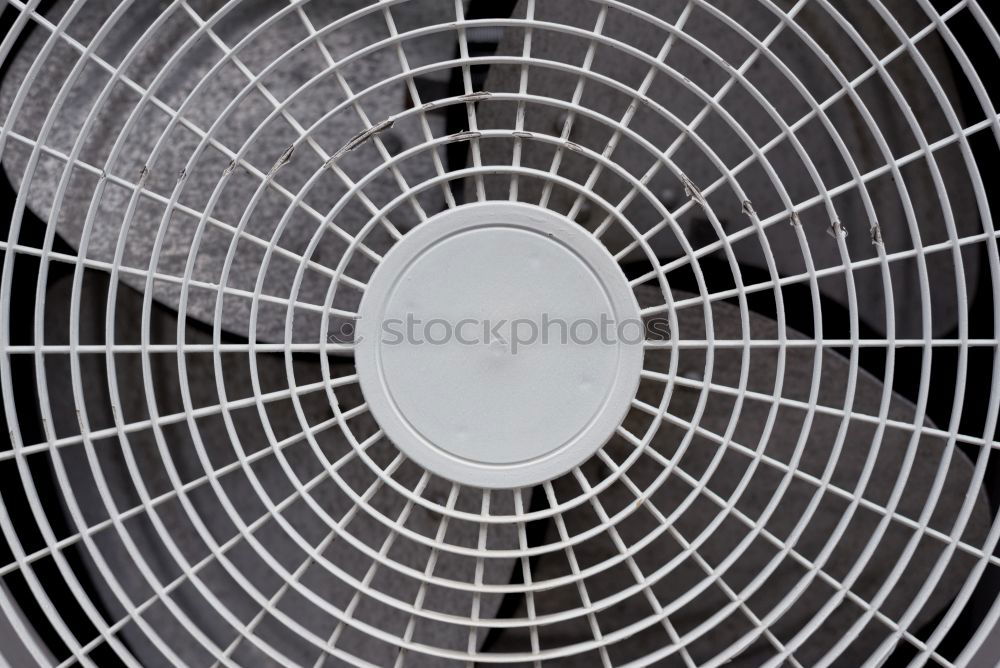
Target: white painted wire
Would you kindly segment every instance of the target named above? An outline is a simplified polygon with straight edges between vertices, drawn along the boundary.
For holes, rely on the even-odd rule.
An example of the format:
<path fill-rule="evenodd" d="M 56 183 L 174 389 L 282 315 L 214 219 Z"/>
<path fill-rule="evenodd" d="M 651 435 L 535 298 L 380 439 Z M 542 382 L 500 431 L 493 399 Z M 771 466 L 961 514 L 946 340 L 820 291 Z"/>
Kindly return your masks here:
<path fill-rule="evenodd" d="M 109 655 L 128 666 L 152 662 L 240 665 L 254 657 L 280 664 L 342 662 L 538 663 L 551 660 L 719 665 L 759 650 L 766 665 L 827 665 L 850 652 L 865 629 L 877 629 L 865 657 L 875 664 L 904 647 L 911 664 L 966 665 L 1000 618 L 995 604 L 958 652 L 943 645 L 984 580 L 997 575 L 1000 522 L 969 540 L 968 526 L 995 465 L 999 370 L 994 364 L 982 429 L 962 428 L 971 352 L 997 349 L 996 331 L 972 335 L 966 250 L 984 253 L 990 304 L 1000 299 L 1000 266 L 986 183 L 970 141 L 1000 131 L 990 92 L 950 26 L 960 16 L 1000 54 L 1000 37 L 976 0 L 943 7 L 917 0 L 900 16 L 897 3 L 867 0 L 865 9 L 898 46 L 876 52 L 860 28 L 829 0 L 754 3 L 764 29 L 743 26 L 728 3 L 689 0 L 656 17 L 645 2 L 586 0 L 587 26 L 551 18 L 559 0 L 524 0 L 511 18 L 470 18 L 461 0 L 438 22 L 398 18 L 414 0 L 348 3 L 332 18 L 302 0 L 255 10 L 243 2 L 166 2 L 121 60 L 105 60 L 105 41 L 119 40 L 138 1 L 117 3 L 92 36 L 73 31 L 91 3 L 75 0 L 50 13 L 38 1 L 5 0 L 14 23 L 0 46 L 3 62 L 14 58 L 28 29 L 43 41 L 3 117 L 0 148 L 24 150 L 0 283 L 0 382 L 11 443 L 0 455 L 19 490 L 0 490 L 0 526 L 9 549 L 0 565 L 0 606 L 38 663 L 96 665 Z M 371 423 L 338 328 L 386 250 L 437 209 L 485 199 L 528 200 L 572 217 L 607 244 L 643 300 L 645 317 L 666 316 L 673 337 L 646 343 L 650 359 L 664 352 L 667 362 L 642 374 L 658 391 L 632 403 L 649 424 L 637 433 L 626 424 L 594 460 L 535 490 L 480 490 L 437 479 L 405 459 Z M 83 158 L 111 94 L 122 87 L 136 97 L 100 163 Z M 980 108 L 963 113 L 921 50 L 932 38 L 944 45 Z M 189 22 L 188 35 L 159 72 L 139 76 L 130 62 L 173 21 Z M 981 228 L 960 227 L 938 155 L 956 150 Z M 931 437 L 946 443 L 918 513 L 900 509 L 906 483 Z M 28 238 L 29 202 L 40 163 L 60 165 L 41 242 Z M 213 68 L 182 96 L 166 101 L 158 91 L 197 48 L 215 46 Z M 904 59 L 915 66 L 941 114 L 934 128 L 913 112 L 893 68 Z M 68 341 L 51 343 L 46 306 L 54 267 L 69 268 Z M 71 146 L 51 142 L 77 84 L 104 73 Z M 195 340 L 184 316 L 163 331 L 156 316 L 162 286 L 170 286 L 177 312 L 190 315 L 208 293 L 210 334 Z M 954 332 L 935 329 L 940 299 L 927 260 L 947 256 L 954 276 Z M 917 147 L 900 152 L 866 100 L 871 86 L 887 94 Z M 859 580 L 892 528 L 910 531 L 882 581 L 862 595 Z M 152 204 L 161 213 L 145 267 L 128 264 L 135 212 Z M 111 188 L 125 191 L 113 253 L 89 246 Z M 898 352 L 921 349 L 910 414 L 894 412 Z M 256 71 L 243 58 L 289 20 L 298 26 L 300 40 Z M 834 474 L 858 424 L 875 429 L 858 478 L 844 484 Z M 824 97 L 775 49 L 788 42 L 823 66 L 836 88 Z M 115 171 L 150 113 L 164 122 L 138 174 Z M 927 542 L 936 550 L 924 583 L 898 608 L 885 603 Z M 838 105 L 850 105 L 878 158 L 861 162 L 832 116 Z M 888 240 L 870 185 L 891 178 L 905 221 Z M 823 500 L 843 504 L 834 529 L 814 553 L 799 546 Z M 239 89 L 216 118 L 195 120 L 199 96 L 236 71 Z M 696 22 L 712 22 L 748 49 L 732 63 L 693 36 Z M 904 455 L 875 501 L 870 487 L 887 434 L 901 436 Z M 941 231 L 925 243 L 912 188 L 930 183 L 940 209 Z M 814 421 L 830 418 L 838 424 L 820 470 L 802 468 Z M 867 378 L 858 357 L 874 349 L 885 356 L 877 407 L 855 397 Z M 291 56 L 310 53 L 317 67 L 283 98 L 271 90 Z M 804 287 L 813 333 L 804 339 L 789 328 L 786 289 Z M 940 582 L 954 568 L 966 569 L 929 630 L 917 622 Z M 18 125 L 39 85 L 58 89 L 36 136 Z M 828 336 L 821 295 L 837 280 L 849 335 Z M 265 115 L 237 146 L 219 140 L 252 100 L 265 102 Z M 179 172 L 153 183 L 178 131 L 198 141 Z M 650 91 L 666 78 L 697 100 L 698 112 L 684 117 Z M 850 180 L 834 183 L 803 137 L 819 131 Z M 658 37 L 658 49 L 646 52 L 608 29 L 626 16 Z M 228 221 L 215 213 L 239 177 L 253 181 L 242 216 Z M 771 525 L 794 486 L 809 488 L 808 502 L 780 534 Z M 174 363 L 181 409 L 161 410 L 160 357 Z M 854 45 L 867 65 L 846 73 L 822 45 L 833 39 Z M 253 232 L 255 211 L 270 197 L 283 201 L 284 212 L 265 237 Z M 861 326 L 870 313 L 857 283 L 875 280 L 883 292 L 875 334 Z M 697 54 L 717 76 L 707 90 L 684 71 L 678 49 Z M 730 584 L 731 569 L 765 544 L 770 556 L 747 582 Z M 774 455 L 766 445 L 792 411 L 797 417 L 789 458 Z M 100 322 L 88 323 L 89 271 L 107 275 Z M 181 271 L 163 269 L 177 225 L 192 230 Z M 674 624 L 711 591 L 726 601 L 691 628 Z M 515 72 L 509 89 L 477 89 L 476 71 L 483 66 Z M 749 300 L 764 294 L 774 307 L 774 332 L 759 335 Z M 331 45 L 374 22 L 384 36 L 342 54 Z M 949 468 L 961 445 L 972 455 L 965 489 L 948 488 Z M 802 268 L 788 273 L 770 245 L 778 234 L 794 241 Z M 876 519 L 845 564 L 838 549 L 862 514 Z M 546 40 L 584 44 L 573 59 L 544 60 L 535 55 Z M 233 301 L 247 306 L 247 341 L 231 340 L 226 309 Z M 823 602 L 788 633 L 777 626 L 819 587 Z M 237 12 L 255 12 L 256 24 L 234 44 L 219 34 Z M 758 212 L 744 178 L 764 177 L 778 208 Z M 139 287 L 139 332 L 120 331 L 128 286 Z M 955 353 L 954 386 L 932 379 L 932 358 L 943 350 Z M 209 279 L 202 245 L 219 232 L 232 238 Z M 834 349 L 847 358 L 841 386 L 828 393 L 824 359 Z M 764 65 L 781 80 L 794 104 L 766 95 L 755 76 Z M 792 354 L 808 354 L 808 388 L 785 387 Z M 896 325 L 899 293 L 916 296 L 918 330 Z M 295 140 L 262 159 L 256 148 L 282 122 Z M 211 155 L 227 164 L 206 192 L 189 193 Z M 454 55 L 427 62 L 412 55 L 421 39 L 445 42 Z M 236 264 L 248 245 L 262 253 L 258 274 L 240 283 Z M 458 86 L 423 100 L 421 81 L 453 71 Z M 567 99 L 531 86 L 541 70 L 568 81 Z M 304 248 L 282 245 L 300 215 L 316 226 Z M 92 415 L 88 397 L 97 383 L 110 399 L 111 425 Z M 739 430 L 742 414 L 753 403 L 768 409 L 756 437 Z M 948 424 L 932 425 L 926 415 L 932 392 L 949 397 Z M 631 100 L 615 117 L 590 104 L 595 90 Z M 628 60 L 641 74 L 636 85 L 605 74 L 611 58 Z M 760 601 L 788 562 L 803 573 L 764 605 Z M 369 81 L 356 69 L 387 53 L 395 73 Z M 726 458 L 739 455 L 745 469 L 731 485 L 712 478 Z M 771 392 L 761 390 L 750 364 L 766 355 L 775 370 Z M 323 124 L 345 117 L 360 130 L 328 144 Z M 280 260 L 295 263 L 291 284 L 273 289 L 268 269 Z M 684 591 L 661 587 L 686 563 L 701 573 Z M 815 649 L 816 632 L 835 618 L 843 625 L 840 641 Z M 762 471 L 777 475 L 759 509 L 746 511 Z M 231 357 L 244 359 L 250 384 L 237 389 L 226 382 Z M 641 619 L 619 624 L 614 611 L 633 598 L 648 607 Z M 296 116 L 300 101 L 329 94 L 332 101 L 307 121 Z M 940 499 L 949 495 L 963 500 L 944 526 L 931 521 Z M 736 525 L 741 533 L 714 564 L 703 553 Z M 715 177 L 696 184 L 685 170 L 692 150 Z M 75 64 L 64 80 L 44 85 L 48 65 L 62 58 Z M 471 43 L 485 35 L 516 47 L 478 56 Z M 736 619 L 745 631 L 707 650 L 703 643 Z M 88 203 L 74 202 L 66 195 L 79 177 L 94 182 Z M 507 633 L 522 639 L 514 651 L 490 651 L 488 637 Z M 670 142 L 635 130 L 642 114 L 656 118 Z M 372 95 L 398 89 L 397 108 L 369 109 Z M 463 127 L 441 130 L 432 117 L 459 108 Z M 732 399 L 728 415 L 708 426 L 713 396 Z M 612 556 L 586 564 L 588 541 L 613 545 Z M 207 369 L 215 402 L 203 405 L 193 388 Z M 258 442 L 247 442 L 241 410 L 260 418 Z M 845 197 L 858 197 L 864 220 L 841 219 Z M 702 130 L 713 122 L 726 130 L 730 146 L 712 144 Z M 335 580 L 347 596 L 333 601 L 310 583 Z M 23 424 L 25 402 L 37 403 L 39 438 Z M 665 178 L 687 196 L 671 203 L 653 184 Z M 917 284 L 900 285 L 892 271 L 902 264 L 916 268 Z M 291 435 L 270 422 L 281 405 L 297 426 Z M 871 238 L 871 254 L 858 258 L 847 233 Z M 50 385 L 52 364 L 69 365 L 69 385 Z M 743 222 L 734 230 L 719 201 L 736 202 Z M 92 508 L 76 498 L 80 478 L 93 482 Z M 755 277 L 744 279 L 746 246 L 759 255 Z M 321 317 L 305 339 L 296 318 L 303 312 Z M 704 244 L 689 239 L 691 218 L 711 232 Z M 75 431 L 60 426 L 63 397 L 71 402 Z M 556 577 L 535 572 L 544 559 L 566 564 Z M 26 631 L 42 618 L 55 648 Z M 325 396 L 330 414 L 319 420 L 307 400 Z M 767 130 L 741 124 L 751 102 Z M 696 393 L 690 413 L 672 409 L 682 392 Z M 221 433 L 232 458 L 221 466 L 213 456 Z M 33 284 L 17 283 L 15 268 L 31 261 Z M 654 246 L 667 237 L 681 252 L 663 259 Z M 469 155 L 464 167 L 445 160 L 456 143 Z M 675 506 L 659 502 L 663 489 L 686 489 Z M 685 464 L 710 445 L 706 464 L 693 474 Z M 325 187 L 339 194 L 325 211 L 314 204 Z M 318 247 L 334 238 L 340 255 L 317 259 Z M 20 294 L 34 295 L 31 317 L 16 311 Z M 124 415 L 130 397 L 139 397 L 146 417 Z M 802 168 L 792 176 L 778 166 L 783 151 Z M 654 211 L 654 225 L 636 221 L 639 203 Z M 709 287 L 717 271 L 730 273 L 732 287 Z M 318 369 L 319 380 L 301 378 L 303 357 Z M 152 455 L 162 466 L 155 481 L 141 462 Z M 118 370 L 137 356 L 142 380 Z M 282 485 L 258 472 L 261 464 L 276 465 Z M 365 151 L 378 165 L 362 172 L 354 160 Z M 657 559 L 656 547 L 669 538 L 677 553 Z M 249 517 L 231 480 L 256 503 Z M 179 455 L 173 440 L 180 429 L 192 446 Z M 108 473 L 107 448 L 122 459 L 117 473 Z M 53 508 L 66 512 L 67 531 L 52 524 Z M 401 127 L 414 130 L 401 147 L 390 140 Z M 687 291 L 672 288 L 671 278 L 689 273 Z M 334 490 L 345 504 L 328 506 L 322 489 Z M 681 520 L 694 516 L 702 529 L 686 534 Z M 55 481 L 48 499 L 39 460 Z M 681 435 L 667 449 L 662 436 L 671 427 Z M 816 262 L 818 243 L 838 258 Z M 510 147 L 506 161 L 492 160 L 500 143 Z M 56 246 L 59 234 L 74 239 L 70 252 Z M 541 523 L 552 527 L 540 541 L 530 532 Z M 267 307 L 281 308 L 283 322 L 264 316 Z M 641 515 L 649 528 L 640 536 L 631 528 Z M 11 336 L 28 318 L 30 338 Z M 501 616 L 502 598 L 522 606 Z M 305 285 L 325 280 L 321 299 Z M 917 165 L 930 176 L 918 182 L 909 170 Z M 282 182 L 303 162 L 303 178 Z M 685 311 L 702 324 L 691 334 Z M 343 223 L 360 210 L 362 225 Z M 284 371 L 275 388 L 274 359 Z"/>

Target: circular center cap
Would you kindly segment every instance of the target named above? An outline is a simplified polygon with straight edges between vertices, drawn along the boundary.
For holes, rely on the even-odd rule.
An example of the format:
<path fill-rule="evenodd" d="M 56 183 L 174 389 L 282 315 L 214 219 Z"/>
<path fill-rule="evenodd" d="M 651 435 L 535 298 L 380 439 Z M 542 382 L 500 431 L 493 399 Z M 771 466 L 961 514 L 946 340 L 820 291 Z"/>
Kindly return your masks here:
<path fill-rule="evenodd" d="M 522 203 L 489 202 L 460 207 L 441 213 L 410 232 L 388 252 L 372 276 L 361 303 L 355 337 L 357 366 L 362 390 L 376 422 L 403 453 L 435 474 L 466 485 L 496 488 L 526 487 L 557 477 L 583 462 L 610 439 L 626 414 L 637 389 L 643 362 L 643 332 L 638 305 L 621 269 L 602 244 L 578 225 L 548 210 Z"/>

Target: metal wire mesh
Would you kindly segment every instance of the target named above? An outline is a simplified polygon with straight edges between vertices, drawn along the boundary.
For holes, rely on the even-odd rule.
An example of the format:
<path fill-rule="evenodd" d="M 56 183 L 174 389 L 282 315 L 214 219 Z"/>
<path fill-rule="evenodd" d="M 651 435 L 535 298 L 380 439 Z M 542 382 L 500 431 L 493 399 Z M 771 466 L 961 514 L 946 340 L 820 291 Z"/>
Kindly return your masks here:
<path fill-rule="evenodd" d="M 0 286 L 0 385 L 11 444 L 0 450 L 1 608 L 31 660 L 62 665 L 442 665 L 460 663 L 755 665 L 968 664 L 998 622 L 995 506 L 998 391 L 996 316 L 1000 272 L 986 168 L 1000 142 L 992 79 L 1000 37 L 979 1 L 529 0 L 483 4 L 458 0 L 233 0 L 5 2 L 0 147 L 12 191 Z M 439 478 L 410 461 L 387 440 L 368 410 L 352 361 L 351 322 L 374 268 L 400 238 L 441 211 L 487 200 L 525 201 L 565 215 L 607 246 L 633 288 L 645 319 L 664 321 L 670 337 L 648 341 L 640 389 L 615 437 L 588 462 L 534 489 L 484 490 Z"/>

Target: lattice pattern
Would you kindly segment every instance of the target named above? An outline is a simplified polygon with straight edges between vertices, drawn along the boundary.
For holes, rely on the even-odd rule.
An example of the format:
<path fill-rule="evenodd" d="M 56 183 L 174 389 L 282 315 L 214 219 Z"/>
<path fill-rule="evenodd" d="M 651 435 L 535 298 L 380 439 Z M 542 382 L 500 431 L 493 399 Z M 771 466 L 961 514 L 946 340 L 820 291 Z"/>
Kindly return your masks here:
<path fill-rule="evenodd" d="M 1000 271 L 987 171 L 1000 143 L 994 87 L 1000 37 L 980 2 L 918 0 L 521 0 L 517 2 L 309 0 L 5 0 L 0 122 L 3 167 L 12 186 L 0 284 L 0 383 L 10 444 L 0 448 L 0 608 L 23 643 L 24 658 L 61 665 L 425 665 L 468 664 L 851 665 L 883 661 L 965 665 L 997 624 L 996 430 L 1000 368 L 994 362 Z M 352 320 L 374 267 L 406 233 L 443 210 L 487 199 L 530 202 L 567 216 L 605 244 L 633 286 L 645 318 L 665 324 L 670 336 L 648 340 L 642 384 L 616 436 L 590 462 L 533 489 L 483 490 L 440 479 L 405 459 L 369 414 L 352 361 Z M 0 649 L 14 663 L 20 646 Z"/>

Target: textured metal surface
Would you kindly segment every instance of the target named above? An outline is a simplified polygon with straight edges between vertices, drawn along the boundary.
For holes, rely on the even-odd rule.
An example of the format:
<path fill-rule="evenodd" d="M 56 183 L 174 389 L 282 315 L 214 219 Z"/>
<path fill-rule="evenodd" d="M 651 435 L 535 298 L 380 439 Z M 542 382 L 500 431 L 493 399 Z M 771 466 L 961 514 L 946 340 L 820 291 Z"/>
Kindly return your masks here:
<path fill-rule="evenodd" d="M 839 92 L 820 55 L 834 62 L 848 80 L 871 65 L 850 40 L 830 29 L 826 9 L 809 2 L 795 13 L 795 23 L 814 41 L 815 54 L 787 32 L 772 41 L 766 57 L 756 57 L 749 39 L 734 39 L 733 27 L 705 10 L 692 12 L 682 29 L 688 40 L 676 40 L 667 61 L 684 79 L 661 74 L 650 81 L 644 94 L 684 122 L 697 118 L 706 104 L 692 89 L 712 94 L 727 81 L 720 62 L 736 67 L 753 58 L 746 74 L 760 100 L 755 100 L 736 86 L 719 103 L 750 140 L 764 147 L 780 130 L 772 114 L 791 122 L 808 111 L 800 97 L 789 93 L 788 77 L 775 63 L 788 67 L 818 101 Z M 817 171 L 829 186 L 850 182 L 854 175 L 838 153 L 838 139 L 846 145 L 862 174 L 884 164 L 865 121 L 874 123 L 897 155 L 919 148 L 885 85 L 857 86 L 870 117 L 851 104 L 830 104 L 824 112 L 840 137 L 831 137 L 818 119 L 802 125 L 795 133 Z M 627 125 L 632 131 L 667 152 L 690 181 L 702 189 L 724 175 L 703 148 L 682 140 L 682 127 L 642 108 Z M 581 105 L 614 120 L 621 118 L 648 69 L 629 57 L 609 57 L 607 45 L 593 57 L 592 71 L 627 86 L 626 91 L 584 90 Z M 892 179 L 869 180 L 867 190 L 887 253 L 909 247 L 908 219 Z M 916 64 L 903 57 L 891 66 L 891 77 L 904 94 L 914 118 L 932 142 L 945 132 L 937 99 L 920 93 L 926 85 Z M 960 237 L 978 232 L 976 206 L 959 152 L 943 150 L 936 156 Z M 931 172 L 914 170 L 907 174 L 908 197 L 916 214 L 914 221 L 925 244 L 946 239 Z M 953 269 L 947 257 L 928 256 L 927 265 L 935 314 L 934 334 L 952 330 L 958 318 Z M 752 152 L 719 115 L 711 113 L 690 128 L 724 165 L 740 166 Z M 836 209 L 852 259 L 874 258 L 870 218 L 860 197 L 839 197 Z M 864 31 L 865 44 L 873 53 L 884 54 L 899 46 L 899 39 L 868 3 L 856 2 L 838 6 L 844 20 Z M 773 176 L 751 164 L 735 172 L 745 197 L 762 220 L 787 208 L 773 182 Z M 658 54 L 664 36 L 634 16 L 614 11 L 606 19 L 601 33 L 648 54 Z M 811 199 L 818 189 L 804 173 L 805 160 L 781 145 L 767 154 L 771 167 L 794 203 Z M 731 0 L 711 3 L 724 17 L 764 41 L 776 18 L 757 3 Z M 841 260 L 836 244 L 829 243 L 826 212 L 803 210 L 800 214 L 816 267 L 837 266 Z M 541 4 L 536 17 L 585 31 L 593 29 L 600 8 L 570 3 Z M 884 335 L 885 298 L 879 281 L 860 281 L 855 289 L 860 321 Z M 589 43 L 583 39 L 545 39 L 533 44 L 532 58 L 569 63 L 584 63 Z M 531 87 L 556 99 L 572 99 L 577 82 L 577 74 L 539 66 L 532 74 Z M 724 188 L 708 200 L 728 235 L 750 228 L 743 202 Z M 950 99 L 957 97 L 944 43 L 933 34 L 920 42 L 921 51 Z M 895 321 L 897 336 L 920 335 L 920 293 L 905 290 L 895 296 Z M 778 271 L 786 275 L 804 270 L 795 235 L 772 234 L 769 241 Z M 601 153 L 614 130 L 581 118 L 574 123 L 568 139 Z M 662 171 L 650 181 L 650 190 L 674 210 L 686 201 L 683 184 Z M 623 138 L 613 160 L 634 175 L 650 168 L 650 158 Z M 716 238 L 714 230 L 695 213 L 680 220 L 683 232 L 696 247 Z M 559 173 L 577 182 L 587 182 L 594 163 L 572 152 L 564 154 Z M 560 133 L 563 110 L 540 108 L 529 117 L 527 129 Z M 619 202 L 629 191 L 628 183 L 605 174 L 594 182 L 594 192 L 609 202 Z M 629 5 L 672 22 L 679 17 L 685 4 L 640 0 Z M 494 68 L 486 82 L 486 90 L 518 90 L 518 68 Z M 757 244 L 733 244 L 736 259 L 746 267 L 768 268 Z M 641 232 L 651 229 L 661 220 L 655 209 L 639 205 L 628 208 L 629 218 Z M 509 110 L 497 105 L 484 107 L 479 116 L 480 127 L 504 127 L 510 124 Z M 668 233 L 651 237 L 654 250 L 662 257 L 683 255 L 681 244 Z M 485 163 L 510 162 L 510 147 L 496 142 L 484 145 Z M 894 267 L 893 278 L 904 285 L 920 281 L 915 262 Z M 821 284 L 821 292 L 846 306 L 850 296 L 841 281 Z M 499 54 L 514 56 L 521 51 L 521 37 L 514 30 L 500 44 Z M 549 206 L 567 211 L 575 204 L 575 194 L 556 189 Z M 546 170 L 552 156 L 539 151 L 525 153 L 524 166 Z M 910 0 L 886 1 L 886 11 L 902 17 L 913 13 Z M 528 201 L 538 200 L 546 184 L 529 180 L 519 195 Z M 608 232 L 608 243 L 620 247 L 632 241 L 622 229 Z M 969 276 L 978 271 L 979 257 L 965 260 Z M 521 0 L 514 16 L 524 16 L 528 2 Z M 593 221 L 581 220 L 595 228 L 603 219 L 598 214 Z"/>
<path fill-rule="evenodd" d="M 191 2 L 189 12 L 168 13 L 169 1 L 140 3 L 120 17 L 99 51 L 106 63 L 130 58 L 122 73 L 147 86 L 162 71 L 154 96 L 169 108 L 180 110 L 185 121 L 170 128 L 170 115 L 143 108 L 134 115 L 140 96 L 134 87 L 118 84 L 97 102 L 110 72 L 91 63 L 64 93 L 57 122 L 48 134 L 47 146 L 69 154 L 92 109 L 96 109 L 77 158 L 91 165 L 106 162 L 103 170 L 127 183 L 108 182 L 96 209 L 87 244 L 88 258 L 105 263 L 113 262 L 134 182 L 156 193 L 168 193 L 184 171 L 183 211 L 172 215 L 156 259 L 160 273 L 183 276 L 198 218 L 189 214 L 207 204 L 234 156 L 211 147 L 192 161 L 204 132 L 209 130 L 215 147 L 249 147 L 215 199 L 211 218 L 235 226 L 254 199 L 260 175 L 268 172 L 309 125 L 343 100 L 400 71 L 395 54 L 385 50 L 345 68 L 343 84 L 328 77 L 295 96 L 282 114 L 273 114 L 276 105 L 323 71 L 325 62 L 317 49 L 297 46 L 309 33 L 293 14 L 260 31 L 233 59 L 220 63 L 219 56 L 287 4 L 282 0 L 255 0 L 226 8 L 224 2 Z M 288 252 L 268 259 L 266 294 L 288 294 L 300 258 L 323 217 L 343 193 L 345 184 L 325 178 L 301 206 L 296 206 L 278 238 L 279 249 Z M 281 188 L 257 196 L 242 233 L 269 240 L 289 206 L 290 193 L 312 176 L 317 164 L 303 156 L 314 148 L 306 145 L 282 167 Z M 47 59 L 44 76 L 33 79 L 21 111 L 10 129 L 29 137 L 35 136 L 76 61 L 61 43 Z M 149 266 L 165 209 L 162 200 L 141 197 L 135 203 L 121 261 L 128 266 Z M 194 280 L 215 283 L 233 238 L 229 228 L 209 225 L 199 244 L 191 272 Z M 378 14 L 331 33 L 322 40 L 327 53 L 339 60 L 384 37 L 384 22 Z M 323 148 L 311 157 L 325 160 L 367 125 L 357 113 L 341 113 L 309 131 L 312 143 Z M 50 217 L 63 166 L 59 160 L 43 159 L 35 167 L 26 193 L 30 209 L 44 220 Z M 7 110 L 48 35 L 37 29 L 23 47 L 0 88 L 0 107 Z M 230 287 L 252 292 L 266 251 L 260 246 L 246 241 L 233 252 Z M 406 92 L 399 85 L 364 94 L 359 103 L 371 125 L 385 120 L 403 105 Z M 73 20 L 72 35 L 95 35 L 119 4 L 113 0 L 90 2 Z M 61 208 L 87 210 L 98 178 L 81 174 L 67 184 Z M 31 147 L 14 141 L 4 151 L 3 166 L 16 188 L 20 186 Z M 282 309 L 265 303 L 256 322 L 258 338 L 274 341 L 283 339 Z M 222 315 L 225 330 L 245 336 L 249 332 L 250 314 L 247 300 L 227 302 Z M 316 4 L 309 9 L 309 21 L 320 27 L 366 3 L 342 1 Z M 383 162 L 382 155 L 365 146 L 340 160 L 347 174 L 367 174 Z M 214 322 L 215 297 L 210 291 L 196 291 L 189 296 L 185 312 L 205 323 Z M 211 29 L 214 38 L 195 39 L 181 56 L 175 50 L 199 28 L 193 16 L 210 16 L 221 8 L 232 10 Z M 397 20 L 437 23 L 453 17 L 453 7 L 435 2 L 415 16 L 401 6 Z M 325 235 L 310 256 L 315 263 L 333 263 L 347 245 L 338 235 Z M 451 44 L 426 40 L 410 56 L 418 63 L 451 58 Z M 63 216 L 59 232 L 73 247 L 79 247 L 86 216 Z M 337 226 L 354 235 L 370 213 L 360 208 L 338 215 Z M 386 177 L 365 189 L 373 201 L 385 201 L 399 191 L 395 183 Z M 409 182 L 421 182 L 435 173 L 430 161 L 410 162 L 403 170 Z M 397 129 L 380 137 L 390 151 L 399 152 L 417 139 Z M 322 302 L 325 285 L 309 276 L 301 289 L 301 301 Z M 177 308 L 179 295 L 176 285 L 156 284 L 153 291 L 158 300 Z M 281 66 L 247 91 L 248 72 L 260 73 L 282 56 Z M 318 325 L 316 317 L 300 324 L 303 340 L 314 340 Z M 157 25 L 137 48 L 133 41 L 166 13 L 174 18 Z M 123 283 L 142 290 L 145 280 L 141 276 L 123 275 Z M 443 135 L 443 119 L 430 117 L 432 133 Z M 57 17 L 73 4 L 63 0 L 48 15 Z M 165 132 L 154 161 L 150 156 Z M 113 148 L 127 125 L 127 137 Z"/>

